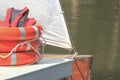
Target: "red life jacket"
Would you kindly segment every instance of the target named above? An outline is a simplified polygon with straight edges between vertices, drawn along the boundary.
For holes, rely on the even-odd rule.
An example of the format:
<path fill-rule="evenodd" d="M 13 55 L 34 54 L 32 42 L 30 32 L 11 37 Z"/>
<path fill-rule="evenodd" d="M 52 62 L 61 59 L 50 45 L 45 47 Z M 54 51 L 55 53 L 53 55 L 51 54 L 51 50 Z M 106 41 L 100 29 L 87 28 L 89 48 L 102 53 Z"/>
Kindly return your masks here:
<path fill-rule="evenodd" d="M 17 10 L 13 8 L 9 8 L 7 11 L 5 20 L 0 24 L 0 26 L 5 27 L 22 27 L 34 25 L 36 22 L 34 18 L 28 18 L 29 9 L 26 7 L 25 8 L 21 10 Z"/>

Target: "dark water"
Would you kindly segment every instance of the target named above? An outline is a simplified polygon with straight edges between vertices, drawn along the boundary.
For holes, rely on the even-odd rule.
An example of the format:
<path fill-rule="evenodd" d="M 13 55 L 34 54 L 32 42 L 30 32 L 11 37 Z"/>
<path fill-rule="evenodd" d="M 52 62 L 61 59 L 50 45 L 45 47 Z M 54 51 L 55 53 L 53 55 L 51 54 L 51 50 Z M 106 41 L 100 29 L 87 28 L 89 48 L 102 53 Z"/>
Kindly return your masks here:
<path fill-rule="evenodd" d="M 77 49 L 80 54 L 89 54 L 94 56 L 92 79 L 93 80 L 120 80 L 120 0 L 62 0 L 62 5 L 65 13 L 68 26 L 69 26 L 74 45 Z"/>

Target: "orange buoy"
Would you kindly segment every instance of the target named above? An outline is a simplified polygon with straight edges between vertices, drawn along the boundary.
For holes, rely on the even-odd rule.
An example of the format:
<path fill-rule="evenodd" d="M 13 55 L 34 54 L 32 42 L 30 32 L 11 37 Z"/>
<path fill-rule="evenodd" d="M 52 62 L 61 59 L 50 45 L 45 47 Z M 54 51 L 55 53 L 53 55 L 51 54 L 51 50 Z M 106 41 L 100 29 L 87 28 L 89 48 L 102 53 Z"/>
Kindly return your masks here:
<path fill-rule="evenodd" d="M 36 63 L 39 58 L 39 56 L 37 52 L 33 51 L 25 51 L 23 52 L 17 52 L 13 53 L 9 56 L 6 58 L 4 58 L 0 57 L 0 66 L 8 66 L 13 65 L 11 66 L 16 65 L 18 66 L 19 65 L 31 64 Z M 0 56 L 5 56 L 9 53 L 0 53 Z"/>
<path fill-rule="evenodd" d="M 43 27 L 36 25 L 38 26 L 34 26 L 22 27 L 0 27 L 0 40 L 29 40 L 37 38 L 39 38 L 41 34 L 42 28 Z"/>
<path fill-rule="evenodd" d="M 35 40 L 27 43 L 23 43 L 22 42 L 25 42 L 25 40 L 18 40 L 12 41 L 14 40 L 10 41 L 12 40 L 8 41 L 10 40 L 0 40 L 0 52 L 9 52 L 18 45 L 18 44 L 22 43 L 21 45 L 19 45 L 16 49 L 16 51 L 30 51 L 34 49 L 31 47 L 35 47 L 33 48 L 38 49 L 40 46 L 40 40 L 38 39 Z"/>
<path fill-rule="evenodd" d="M 35 26 L 19 27 L 0 27 L 0 66 L 7 66 L 16 65 L 14 66 L 23 65 L 31 64 L 35 63 L 40 60 L 41 57 L 42 59 L 42 55 L 39 53 L 38 49 L 40 46 L 40 41 L 39 39 L 42 34 L 42 27 L 38 25 L 33 25 Z"/>

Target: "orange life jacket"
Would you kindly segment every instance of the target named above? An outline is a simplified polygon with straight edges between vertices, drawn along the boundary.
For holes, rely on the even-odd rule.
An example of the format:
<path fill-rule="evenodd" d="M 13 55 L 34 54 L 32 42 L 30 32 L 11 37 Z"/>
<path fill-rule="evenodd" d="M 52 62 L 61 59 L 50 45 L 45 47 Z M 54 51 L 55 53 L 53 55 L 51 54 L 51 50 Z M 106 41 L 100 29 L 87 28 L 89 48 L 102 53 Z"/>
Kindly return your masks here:
<path fill-rule="evenodd" d="M 8 52 L 9 53 L 16 45 L 20 43 L 25 42 L 25 40 L 0 40 L 0 47 L 1 45 L 0 50 L 1 54 L 3 52 Z M 25 43 L 27 44 L 22 44 L 16 48 L 16 50 L 17 52 L 22 51 L 29 51 L 33 50 L 32 46 L 33 47 L 36 49 L 39 49 L 40 45 L 40 40 L 38 39 L 36 40 L 35 40 L 31 42 Z"/>
<path fill-rule="evenodd" d="M 19 28 L 24 29 L 25 33 L 23 38 L 23 32 L 22 34 L 18 27 L 0 27 L 0 42 L 1 40 L 0 44 L 1 48 L 0 46 L 0 65 L 3 66 L 18 65 L 23 65 L 35 63 L 41 59 L 43 57 L 39 55 L 41 54 L 38 50 L 40 46 L 40 43 L 39 38 L 41 34 L 42 29 L 41 26 L 34 26 L 34 28 L 31 26 L 27 27 L 21 27 Z M 16 63 L 13 62 L 15 56 L 15 61 Z"/>
<path fill-rule="evenodd" d="M 42 27 L 41 26 L 37 26 L 33 25 L 34 26 L 24 27 L 0 27 L 0 40 L 29 40 L 34 39 L 40 37 L 42 29 Z"/>
<path fill-rule="evenodd" d="M 12 10 L 13 12 L 15 11 L 11 8 L 8 9 L 7 12 L 5 20 L 1 21 L 0 22 L 0 66 L 7 66 L 14 65 L 18 66 L 19 65 L 23 65 L 32 64 L 38 62 L 42 57 L 41 53 L 39 52 L 38 48 L 41 46 L 40 41 L 39 39 L 42 34 L 42 30 L 43 30 L 41 26 L 37 24 L 35 24 L 36 22 L 34 18 L 28 18 L 28 11 L 29 11 L 27 7 L 26 7 L 22 10 L 20 12 L 19 10 L 17 15 L 13 17 L 13 15 Z M 25 15 L 26 13 L 26 17 Z M 23 25 L 22 23 L 23 21 Z"/>
<path fill-rule="evenodd" d="M 36 63 L 39 58 L 38 52 L 37 54 L 35 51 L 26 51 L 24 52 L 16 52 L 10 55 L 9 57 L 5 58 L 0 58 L 0 65 L 3 66 L 11 66 L 18 65 L 16 66 L 20 65 L 24 65 Z M 9 53 L 0 53 L 0 55 L 4 56 L 8 54 Z"/>

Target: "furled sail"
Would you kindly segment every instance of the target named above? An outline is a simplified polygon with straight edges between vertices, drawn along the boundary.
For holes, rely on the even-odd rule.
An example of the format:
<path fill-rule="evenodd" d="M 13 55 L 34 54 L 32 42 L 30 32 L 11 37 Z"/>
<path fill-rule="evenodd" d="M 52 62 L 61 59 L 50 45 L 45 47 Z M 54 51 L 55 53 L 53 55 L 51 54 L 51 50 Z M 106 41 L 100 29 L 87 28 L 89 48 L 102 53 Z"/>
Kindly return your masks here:
<path fill-rule="evenodd" d="M 0 0 L 0 19 L 4 19 L 5 18 L 6 10 L 11 7 L 13 7 L 17 9 L 23 9 L 25 6 L 29 8 L 30 9 L 30 13 L 29 17 L 34 17 L 41 26 L 42 24 L 43 30 L 43 37 L 45 38 L 46 44 L 59 47 L 64 48 L 69 48 L 71 49 L 72 47 L 70 39 L 66 25 L 63 14 L 63 12 L 62 12 L 59 0 Z"/>

